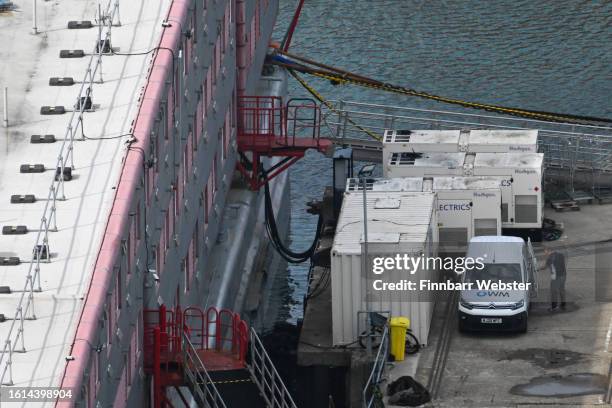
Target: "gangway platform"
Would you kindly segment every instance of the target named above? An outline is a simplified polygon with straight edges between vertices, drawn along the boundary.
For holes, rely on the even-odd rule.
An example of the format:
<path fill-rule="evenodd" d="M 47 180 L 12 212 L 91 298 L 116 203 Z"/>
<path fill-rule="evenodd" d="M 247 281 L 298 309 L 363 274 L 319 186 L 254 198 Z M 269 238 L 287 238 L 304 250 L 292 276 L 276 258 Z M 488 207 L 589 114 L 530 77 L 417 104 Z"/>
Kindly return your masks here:
<path fill-rule="evenodd" d="M 167 390 L 173 387 L 184 406 L 190 407 L 193 398 L 198 407 L 225 408 L 242 407 L 297 408 L 254 329 L 250 329 L 237 313 L 226 309 L 209 308 L 205 311 L 196 307 L 189 307 L 183 310 L 178 306 L 171 310 L 162 305 L 159 309 L 144 310 L 144 371 L 153 376 L 153 408 L 175 407 L 177 402 L 170 400 Z M 188 387 L 191 397 L 184 396 L 180 387 Z"/>

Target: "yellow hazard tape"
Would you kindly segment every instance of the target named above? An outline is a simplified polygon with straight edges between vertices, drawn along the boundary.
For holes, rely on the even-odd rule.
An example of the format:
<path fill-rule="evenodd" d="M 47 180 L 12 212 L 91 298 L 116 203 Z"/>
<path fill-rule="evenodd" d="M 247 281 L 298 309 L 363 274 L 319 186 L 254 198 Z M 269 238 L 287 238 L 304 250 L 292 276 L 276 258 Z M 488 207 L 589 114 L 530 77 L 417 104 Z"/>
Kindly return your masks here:
<path fill-rule="evenodd" d="M 252 382 L 252 380 L 250 379 L 238 379 L 236 380 L 229 380 L 213 381 L 214 384 L 224 384 L 241 383 Z"/>
<path fill-rule="evenodd" d="M 391 85 L 387 84 L 377 84 L 348 78 L 344 76 L 332 74 L 325 74 L 318 72 L 312 72 L 306 71 L 305 73 L 334 82 L 342 84 L 353 84 L 368 88 L 387 91 L 395 93 L 419 97 L 436 101 L 495 112 L 510 114 L 516 116 L 523 116 L 548 121 L 577 123 L 578 122 L 589 122 L 586 120 L 582 120 L 561 115 L 556 115 L 525 110 L 485 104 L 444 97 Z"/>

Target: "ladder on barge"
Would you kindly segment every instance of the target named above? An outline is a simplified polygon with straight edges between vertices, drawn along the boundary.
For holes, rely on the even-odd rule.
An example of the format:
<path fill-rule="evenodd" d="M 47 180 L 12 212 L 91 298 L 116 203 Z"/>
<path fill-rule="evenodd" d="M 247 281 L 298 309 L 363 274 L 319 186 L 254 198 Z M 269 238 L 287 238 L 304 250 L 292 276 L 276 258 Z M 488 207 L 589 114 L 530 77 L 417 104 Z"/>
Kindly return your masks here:
<path fill-rule="evenodd" d="M 216 408 L 251 407 L 260 408 L 297 408 L 292 398 L 254 329 L 248 327 L 238 314 L 226 309 L 209 308 L 205 310 L 195 307 L 168 309 L 163 305 L 158 309 L 144 310 L 144 371 L 153 378 L 152 407 L 157 408 L 174 408 L 177 401 L 187 407 L 194 406 Z M 186 386 L 192 395 L 186 396 L 182 390 Z M 169 389 L 174 389 L 174 397 L 170 396 Z"/>

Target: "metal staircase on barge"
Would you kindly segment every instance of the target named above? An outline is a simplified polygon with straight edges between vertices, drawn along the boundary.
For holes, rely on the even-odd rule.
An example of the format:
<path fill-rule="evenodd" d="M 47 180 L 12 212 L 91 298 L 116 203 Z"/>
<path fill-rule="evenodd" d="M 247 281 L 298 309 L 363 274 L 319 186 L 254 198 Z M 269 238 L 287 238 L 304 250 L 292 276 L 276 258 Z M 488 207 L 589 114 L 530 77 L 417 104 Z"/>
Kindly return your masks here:
<path fill-rule="evenodd" d="M 255 330 L 248 327 L 238 314 L 226 309 L 218 310 L 212 307 L 204 311 L 200 308 L 190 307 L 183 310 L 178 306 L 172 311 L 163 306 L 158 309 L 144 310 L 144 369 L 153 379 L 153 408 L 174 408 L 167 392 L 169 388 L 174 388 L 179 400 L 187 407 L 191 406 L 188 397 L 181 391 L 181 387 L 187 387 L 197 407 L 224 408 L 242 407 L 283 408 L 297 408 L 292 398 L 275 368 Z"/>
<path fill-rule="evenodd" d="M 292 98 L 284 105 L 282 98 L 274 96 L 241 96 L 238 100 L 238 128 L 237 141 L 241 159 L 237 164 L 237 168 L 247 180 L 251 189 L 255 191 L 296 162 L 311 148 L 326 154 L 332 147 L 332 141 L 320 137 L 320 129 L 321 113 L 320 108 L 313 99 L 305 98 Z M 282 159 L 264 172 L 261 162 L 261 157 L 281 157 Z"/>

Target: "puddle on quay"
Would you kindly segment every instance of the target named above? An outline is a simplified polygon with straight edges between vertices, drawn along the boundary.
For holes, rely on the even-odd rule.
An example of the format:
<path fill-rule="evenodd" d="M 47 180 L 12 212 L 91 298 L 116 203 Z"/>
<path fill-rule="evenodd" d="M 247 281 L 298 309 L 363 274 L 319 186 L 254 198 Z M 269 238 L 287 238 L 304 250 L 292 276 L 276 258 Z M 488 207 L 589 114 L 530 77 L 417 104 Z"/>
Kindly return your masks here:
<path fill-rule="evenodd" d="M 517 350 L 507 353 L 506 356 L 501 360 L 522 360 L 530 362 L 540 367 L 548 369 L 564 367 L 581 362 L 588 358 L 587 355 L 569 350 L 533 348 Z"/>
<path fill-rule="evenodd" d="M 577 374 L 571 374 L 566 376 L 558 375 L 552 375 L 532 378 L 529 383 L 517 385 L 511 388 L 510 393 L 516 395 L 536 397 L 567 397 L 598 394 L 605 393 L 607 385 L 607 378 L 601 374 L 581 373 Z"/>

